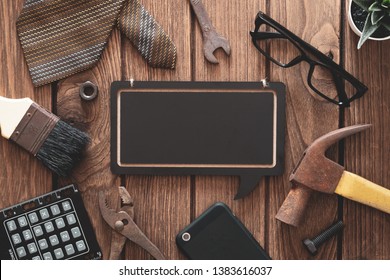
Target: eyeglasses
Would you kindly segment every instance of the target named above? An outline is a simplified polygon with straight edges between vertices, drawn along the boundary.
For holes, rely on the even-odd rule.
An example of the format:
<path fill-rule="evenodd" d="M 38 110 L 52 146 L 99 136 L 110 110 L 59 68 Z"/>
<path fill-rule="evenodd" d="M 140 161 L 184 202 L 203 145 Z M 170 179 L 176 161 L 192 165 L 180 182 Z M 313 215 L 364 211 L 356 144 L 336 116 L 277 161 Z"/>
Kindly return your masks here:
<path fill-rule="evenodd" d="M 289 68 L 303 61 L 307 62 L 309 66 L 307 81 L 310 88 L 317 94 L 326 100 L 342 107 L 349 107 L 351 102 L 356 99 L 362 97 L 367 90 L 366 86 L 327 56 L 308 43 L 304 41 L 274 20 L 260 11 L 255 19 L 255 30 L 250 32 L 253 44 L 265 57 L 274 63 L 284 68 Z M 266 31 L 259 31 L 261 27 L 265 27 Z M 338 96 L 331 96 L 336 92 Z M 350 89 L 347 93 L 346 88 Z"/>

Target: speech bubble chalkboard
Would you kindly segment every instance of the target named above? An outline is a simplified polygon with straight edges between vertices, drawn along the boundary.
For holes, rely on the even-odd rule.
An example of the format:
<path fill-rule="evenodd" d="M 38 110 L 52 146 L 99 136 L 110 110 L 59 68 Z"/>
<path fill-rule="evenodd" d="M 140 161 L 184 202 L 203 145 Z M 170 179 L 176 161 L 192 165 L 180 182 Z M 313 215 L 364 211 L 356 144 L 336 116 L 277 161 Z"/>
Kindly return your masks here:
<path fill-rule="evenodd" d="M 279 175 L 283 173 L 285 118 L 285 88 L 283 83 L 270 83 L 266 89 L 258 82 L 145 82 L 137 81 L 133 83 L 127 82 L 114 82 L 111 87 L 111 171 L 116 174 L 179 175 L 236 175 L 241 177 L 239 190 L 235 198 L 241 198 L 251 192 L 263 175 Z"/>

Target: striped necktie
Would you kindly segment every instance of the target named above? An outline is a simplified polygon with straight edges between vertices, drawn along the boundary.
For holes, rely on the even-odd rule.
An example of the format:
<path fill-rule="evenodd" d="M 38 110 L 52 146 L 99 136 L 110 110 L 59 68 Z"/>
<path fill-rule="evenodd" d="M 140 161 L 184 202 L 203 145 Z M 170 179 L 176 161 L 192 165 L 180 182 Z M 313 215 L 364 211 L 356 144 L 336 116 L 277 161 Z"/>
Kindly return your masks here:
<path fill-rule="evenodd" d="M 160 26 L 137 0 L 26 0 L 23 10 L 17 21 L 18 34 L 34 85 L 38 86 L 53 82 L 90 68 L 96 64 L 107 44 L 108 37 L 115 25 L 128 37 L 151 67 L 174 69 L 176 64 L 176 47 Z"/>

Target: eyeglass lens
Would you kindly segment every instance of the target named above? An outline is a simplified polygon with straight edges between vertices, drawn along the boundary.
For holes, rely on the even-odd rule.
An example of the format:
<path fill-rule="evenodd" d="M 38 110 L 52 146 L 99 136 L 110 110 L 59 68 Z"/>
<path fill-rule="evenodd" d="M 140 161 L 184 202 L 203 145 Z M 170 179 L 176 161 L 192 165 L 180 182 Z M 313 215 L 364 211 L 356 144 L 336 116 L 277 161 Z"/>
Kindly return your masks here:
<path fill-rule="evenodd" d="M 263 22 L 257 32 L 262 33 L 261 36 L 253 41 L 257 48 L 269 59 L 276 64 L 282 67 L 291 67 L 300 61 L 302 68 L 301 72 L 302 81 L 321 97 L 338 105 L 341 101 L 347 105 L 349 99 L 356 93 L 357 89 L 347 80 L 337 73 L 336 69 L 331 69 L 329 65 L 325 65 L 318 61 L 309 52 L 303 51 L 299 48 L 291 41 L 271 26 Z M 338 79 L 337 83 L 335 79 Z"/>
<path fill-rule="evenodd" d="M 256 40 L 257 46 L 265 53 L 266 53 L 273 62 L 284 65 L 287 65 L 297 57 L 301 56 L 300 50 L 289 40 L 284 37 L 279 38 L 260 39 Z M 276 30 L 269 26 L 267 32 L 279 34 Z M 260 28 L 259 32 L 266 32 L 265 28 L 266 26 L 264 23 Z"/>

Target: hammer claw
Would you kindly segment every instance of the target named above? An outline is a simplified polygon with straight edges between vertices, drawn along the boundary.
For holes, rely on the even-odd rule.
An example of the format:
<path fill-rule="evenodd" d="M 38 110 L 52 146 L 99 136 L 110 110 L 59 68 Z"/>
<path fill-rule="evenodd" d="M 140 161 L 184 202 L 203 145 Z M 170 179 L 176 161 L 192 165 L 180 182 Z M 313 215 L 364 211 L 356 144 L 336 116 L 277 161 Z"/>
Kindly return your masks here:
<path fill-rule="evenodd" d="M 356 125 L 350 126 L 332 131 L 320 137 L 313 142 L 309 147 L 309 149 L 314 150 L 318 153 L 324 155 L 326 151 L 329 147 L 337 142 L 342 139 L 362 131 L 367 129 L 371 127 L 373 125 L 369 124 L 365 124 L 361 125 Z"/>

